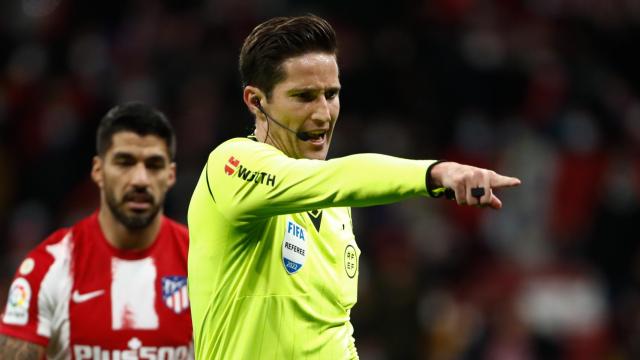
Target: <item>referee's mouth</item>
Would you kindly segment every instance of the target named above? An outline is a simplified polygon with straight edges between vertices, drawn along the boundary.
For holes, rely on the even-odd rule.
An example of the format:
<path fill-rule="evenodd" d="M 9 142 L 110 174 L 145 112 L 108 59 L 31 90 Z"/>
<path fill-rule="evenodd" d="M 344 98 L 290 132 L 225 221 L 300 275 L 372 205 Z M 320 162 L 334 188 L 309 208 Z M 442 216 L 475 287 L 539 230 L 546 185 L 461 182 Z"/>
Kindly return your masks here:
<path fill-rule="evenodd" d="M 329 130 L 325 129 L 321 129 L 323 130 L 316 130 L 304 132 L 302 133 L 309 139 L 304 141 L 306 141 L 311 143 L 315 145 L 322 145 L 325 143 L 328 136 Z"/>

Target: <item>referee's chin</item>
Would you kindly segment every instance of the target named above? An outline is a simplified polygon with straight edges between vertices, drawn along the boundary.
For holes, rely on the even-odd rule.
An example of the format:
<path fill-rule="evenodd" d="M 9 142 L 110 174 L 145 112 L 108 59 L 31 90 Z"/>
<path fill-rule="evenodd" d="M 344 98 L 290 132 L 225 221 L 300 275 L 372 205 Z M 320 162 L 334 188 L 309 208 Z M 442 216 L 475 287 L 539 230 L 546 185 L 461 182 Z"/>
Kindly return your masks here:
<path fill-rule="evenodd" d="M 314 144 L 308 141 L 299 141 L 300 145 L 300 149 L 303 158 L 317 160 L 326 160 L 326 159 L 330 145 L 330 138 L 328 138 L 321 144 Z"/>
<path fill-rule="evenodd" d="M 328 145 L 325 148 L 318 150 L 313 151 L 305 150 L 302 152 L 303 158 L 315 160 L 326 160 L 326 159 L 328 152 Z"/>

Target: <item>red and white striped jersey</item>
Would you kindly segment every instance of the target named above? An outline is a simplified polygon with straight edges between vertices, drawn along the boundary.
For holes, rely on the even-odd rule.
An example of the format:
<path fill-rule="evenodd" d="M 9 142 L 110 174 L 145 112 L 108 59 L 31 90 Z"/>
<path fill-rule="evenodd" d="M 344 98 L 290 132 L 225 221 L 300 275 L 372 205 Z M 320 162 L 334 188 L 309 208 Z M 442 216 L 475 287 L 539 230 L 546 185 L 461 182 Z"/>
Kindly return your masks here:
<path fill-rule="evenodd" d="M 125 251 L 114 248 L 106 241 L 95 213 L 69 228 L 56 231 L 29 254 L 17 271 L 9 292 L 8 302 L 0 320 L 0 333 L 45 346 L 49 359 L 112 359 L 116 360 L 139 359 L 193 359 L 191 318 L 187 293 L 187 267 L 188 235 L 187 228 L 163 216 L 160 231 L 154 243 L 147 249 L 140 251 Z"/>

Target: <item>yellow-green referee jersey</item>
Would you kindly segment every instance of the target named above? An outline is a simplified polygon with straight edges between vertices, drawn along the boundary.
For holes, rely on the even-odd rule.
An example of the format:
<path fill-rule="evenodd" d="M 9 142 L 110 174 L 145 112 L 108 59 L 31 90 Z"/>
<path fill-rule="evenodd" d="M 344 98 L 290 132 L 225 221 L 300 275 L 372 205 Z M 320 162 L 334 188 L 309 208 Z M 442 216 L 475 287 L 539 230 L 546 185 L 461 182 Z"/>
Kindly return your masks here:
<path fill-rule="evenodd" d="M 188 261 L 189 293 L 191 304 L 196 359 L 353 359 L 357 358 L 349 312 L 357 300 L 358 267 L 360 251 L 353 236 L 350 206 L 368 206 L 393 202 L 416 195 L 426 195 L 425 173 L 433 161 L 408 160 L 377 154 L 359 154 L 326 161 L 290 158 L 274 147 L 248 138 L 236 138 L 225 142 L 211 152 L 192 197 L 188 212 L 190 243 Z"/>

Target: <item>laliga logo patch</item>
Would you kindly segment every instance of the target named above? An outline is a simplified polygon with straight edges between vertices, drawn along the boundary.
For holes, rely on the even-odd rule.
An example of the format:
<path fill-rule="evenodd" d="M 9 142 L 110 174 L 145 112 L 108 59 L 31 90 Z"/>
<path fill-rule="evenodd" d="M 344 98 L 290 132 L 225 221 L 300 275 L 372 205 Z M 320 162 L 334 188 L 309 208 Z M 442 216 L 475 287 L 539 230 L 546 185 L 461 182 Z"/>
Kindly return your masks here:
<path fill-rule="evenodd" d="M 227 165 L 226 163 L 224 169 L 226 174 L 230 176 L 234 174 L 238 165 L 240 164 L 240 161 L 231 156 L 228 160 L 228 161 Z"/>
<path fill-rule="evenodd" d="M 306 239 L 307 234 L 304 228 L 291 220 L 287 220 L 285 231 L 285 234 L 282 246 L 282 257 L 285 270 L 290 274 L 294 274 L 302 268 L 306 259 L 307 246 Z"/>
<path fill-rule="evenodd" d="M 28 323 L 29 315 L 29 306 L 32 292 L 28 281 L 24 278 L 16 278 L 12 284 L 9 291 L 9 296 L 5 310 L 3 321 L 6 324 L 21 325 L 25 325 Z"/>

